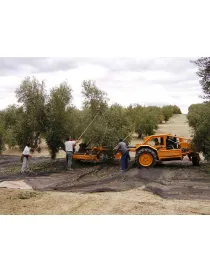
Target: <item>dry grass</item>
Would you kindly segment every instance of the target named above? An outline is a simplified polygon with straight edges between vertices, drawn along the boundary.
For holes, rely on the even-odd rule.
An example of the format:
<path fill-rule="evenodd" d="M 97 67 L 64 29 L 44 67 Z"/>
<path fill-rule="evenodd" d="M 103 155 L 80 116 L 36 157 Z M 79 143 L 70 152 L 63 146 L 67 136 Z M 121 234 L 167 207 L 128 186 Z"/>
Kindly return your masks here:
<path fill-rule="evenodd" d="M 147 192 L 144 192 L 140 189 L 131 190 L 126 192 L 114 193 L 81 194 L 65 193 L 45 193 L 31 194 L 29 190 L 26 196 L 31 196 L 28 198 L 22 198 L 26 193 L 22 191 L 4 189 L 6 190 L 0 190 L 0 214 L 13 215 L 17 214 L 20 215 L 82 215 L 88 215 L 92 214 L 97 215 L 124 215 L 128 214 L 137 215 L 162 215 L 173 214 L 177 215 L 204 214 L 210 215 L 210 201 L 180 201 L 164 200 L 159 197 Z"/>

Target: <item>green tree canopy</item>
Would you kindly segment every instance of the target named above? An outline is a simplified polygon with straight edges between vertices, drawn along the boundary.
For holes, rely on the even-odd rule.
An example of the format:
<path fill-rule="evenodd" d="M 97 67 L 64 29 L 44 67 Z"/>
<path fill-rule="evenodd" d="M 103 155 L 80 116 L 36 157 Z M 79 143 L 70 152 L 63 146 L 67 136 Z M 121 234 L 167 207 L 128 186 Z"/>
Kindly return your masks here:
<path fill-rule="evenodd" d="M 71 124 L 69 124 L 69 120 L 67 108 L 70 104 L 72 99 L 72 89 L 65 81 L 57 87 L 51 89 L 49 101 L 46 107 L 47 111 L 46 112 L 47 114 L 46 139 L 51 155 L 52 159 L 55 159 L 56 154 L 59 150 L 59 147 L 63 147 L 63 144 L 66 138 L 70 136 Z"/>
<path fill-rule="evenodd" d="M 198 71 L 197 70 L 197 75 L 198 75 L 200 79 L 200 83 L 202 87 L 204 94 L 203 98 L 208 101 L 209 99 L 210 101 L 210 57 L 202 57 L 196 60 L 191 62 L 197 65 Z"/>
<path fill-rule="evenodd" d="M 18 145 L 22 150 L 28 141 L 33 147 L 37 147 L 40 136 L 46 140 L 52 159 L 55 159 L 60 147 L 64 148 L 64 143 L 67 136 L 77 140 L 82 134 L 82 140 L 88 144 L 97 145 L 116 146 L 119 139 L 128 137 L 127 141 L 131 141 L 131 136 L 133 132 L 141 132 L 145 135 L 150 135 L 154 133 L 160 123 L 169 118 L 174 114 L 181 113 L 180 109 L 176 106 L 164 106 L 163 108 L 155 106 L 144 106 L 136 104 L 125 107 L 116 103 L 109 106 L 109 99 L 107 93 L 99 88 L 94 81 L 83 81 L 81 91 L 83 98 L 82 109 L 77 109 L 73 104 L 73 91 L 70 85 L 65 81 L 54 87 L 48 91 L 44 81 L 40 81 L 34 77 L 26 77 L 15 91 L 20 106 L 12 105 L 0 112 L 0 148 L 2 151 L 6 143 L 11 147 Z"/>
<path fill-rule="evenodd" d="M 18 144 L 22 149 L 28 141 L 33 147 L 37 147 L 37 140 L 40 132 L 46 132 L 46 123 L 47 121 L 46 116 L 45 105 L 47 97 L 46 93 L 46 89 L 44 81 L 40 82 L 35 78 L 26 77 L 22 82 L 19 87 L 15 91 L 18 102 L 22 104 L 22 113 L 20 113 L 20 120 L 18 121 L 16 133 L 17 141 Z"/>

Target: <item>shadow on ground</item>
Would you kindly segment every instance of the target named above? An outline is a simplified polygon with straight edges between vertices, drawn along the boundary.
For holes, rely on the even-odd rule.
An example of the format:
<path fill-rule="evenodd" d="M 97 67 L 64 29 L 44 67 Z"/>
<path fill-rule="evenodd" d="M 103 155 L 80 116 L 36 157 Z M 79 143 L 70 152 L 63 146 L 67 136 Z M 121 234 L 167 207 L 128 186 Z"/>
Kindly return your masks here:
<path fill-rule="evenodd" d="M 141 188 L 144 190 L 160 196 L 166 199 L 183 199 L 187 200 L 194 199 L 201 199 L 210 200 L 210 176 L 205 170 L 205 163 L 199 167 L 193 167 L 189 161 L 164 163 L 151 169 L 137 169 L 133 161 L 130 162 L 129 169 L 126 173 L 120 173 L 120 162 L 113 162 L 109 164 L 98 165 L 83 163 L 74 163 L 74 171 L 70 172 L 65 171 L 65 163 L 64 159 L 60 159 L 53 162 L 48 158 L 35 158 L 31 161 L 32 169 L 29 173 L 22 175 L 19 172 L 21 164 L 18 157 L 12 156 L 6 156 L 0 159 L 0 182 L 6 181 L 11 179 L 16 180 L 22 179 L 35 190 L 44 191 L 74 192 L 81 193 L 114 192 L 126 191 L 137 188 Z"/>

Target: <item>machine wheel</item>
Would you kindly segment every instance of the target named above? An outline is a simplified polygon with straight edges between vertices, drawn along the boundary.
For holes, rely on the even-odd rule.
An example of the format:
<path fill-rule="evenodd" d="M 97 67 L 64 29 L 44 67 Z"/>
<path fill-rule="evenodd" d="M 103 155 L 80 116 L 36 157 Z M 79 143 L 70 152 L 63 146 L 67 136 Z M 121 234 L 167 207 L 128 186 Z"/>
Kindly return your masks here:
<path fill-rule="evenodd" d="M 200 157 L 198 153 L 192 153 L 191 156 L 191 158 L 193 166 L 199 166 L 200 164 Z"/>
<path fill-rule="evenodd" d="M 108 154 L 103 152 L 100 152 L 97 157 L 98 157 L 99 161 L 102 162 L 106 162 L 109 158 Z"/>
<path fill-rule="evenodd" d="M 199 158 L 197 157 L 192 157 L 192 162 L 193 166 L 199 166 L 200 164 Z"/>
<path fill-rule="evenodd" d="M 156 160 L 157 158 L 156 154 L 152 149 L 144 148 L 140 150 L 136 155 L 136 163 L 139 168 L 147 168 L 152 167 L 156 164 Z"/>

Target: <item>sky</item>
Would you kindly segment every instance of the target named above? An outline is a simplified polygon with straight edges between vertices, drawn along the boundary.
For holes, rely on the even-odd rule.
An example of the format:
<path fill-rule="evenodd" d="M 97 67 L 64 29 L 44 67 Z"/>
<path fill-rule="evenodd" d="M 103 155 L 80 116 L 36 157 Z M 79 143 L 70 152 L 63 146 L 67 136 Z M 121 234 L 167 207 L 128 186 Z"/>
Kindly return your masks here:
<path fill-rule="evenodd" d="M 204 7 L 204 2 L 210 2 L 206 0 L 190 1 L 190 13 L 188 1 L 177 0 L 173 5 L 167 0 L 152 1 L 130 0 L 102 1 L 92 0 L 79 0 L 75 1 L 63 0 L 56 1 L 26 0 L 13 1 L 9 0 L 2 0 L 0 22 L 2 26 L 1 33 L 0 54 L 5 57 L 0 58 L 0 110 L 17 101 L 14 92 L 25 76 L 34 76 L 41 80 L 46 80 L 48 89 L 67 79 L 74 91 L 74 103 L 77 107 L 81 106 L 82 99 L 81 94 L 81 82 L 86 79 L 94 80 L 99 88 L 107 92 L 111 103 L 118 103 L 126 106 L 132 103 L 138 103 L 144 105 L 156 105 L 177 104 L 185 114 L 191 104 L 202 102 L 199 96 L 202 92 L 195 66 L 189 61 L 202 56 L 209 56 L 210 41 L 208 33 L 209 17 L 209 9 Z M 170 56 L 168 57 L 156 57 L 154 56 Z"/>
<path fill-rule="evenodd" d="M 189 61 L 197 59 L 188 57 L 184 58 L 175 57 L 151 58 L 135 57 L 125 58 L 96 58 L 44 57 L 0 57 L 0 111 L 11 104 L 16 103 L 15 90 L 26 76 L 34 76 L 40 80 L 45 80 L 48 89 L 66 80 L 72 86 L 74 99 L 73 103 L 80 108 L 82 104 L 81 87 L 82 80 L 93 80 L 99 88 L 107 92 L 109 98 L 111 103 L 118 103 L 124 106 L 134 103 L 138 103 L 142 105 L 154 105 L 161 106 L 171 104 L 179 106 L 183 113 L 187 113 L 189 106 L 194 103 L 198 103 L 203 101 L 198 97 L 203 93 L 199 83 L 199 79 L 196 73 L 197 67 Z"/>

